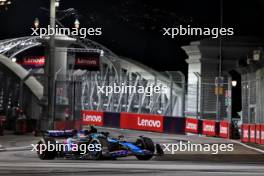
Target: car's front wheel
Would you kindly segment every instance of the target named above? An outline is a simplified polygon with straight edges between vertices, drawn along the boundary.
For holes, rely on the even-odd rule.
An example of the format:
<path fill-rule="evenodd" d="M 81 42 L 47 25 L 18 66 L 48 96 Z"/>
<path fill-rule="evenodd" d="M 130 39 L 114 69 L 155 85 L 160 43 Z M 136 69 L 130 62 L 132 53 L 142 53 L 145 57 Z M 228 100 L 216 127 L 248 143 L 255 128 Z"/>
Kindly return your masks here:
<path fill-rule="evenodd" d="M 140 137 L 138 140 L 137 138 L 136 145 L 142 149 L 149 150 L 147 151 L 151 152 L 150 154 L 140 155 L 136 155 L 136 158 L 139 160 L 149 160 L 153 157 L 155 150 L 154 142 L 149 138 L 145 137 Z"/>

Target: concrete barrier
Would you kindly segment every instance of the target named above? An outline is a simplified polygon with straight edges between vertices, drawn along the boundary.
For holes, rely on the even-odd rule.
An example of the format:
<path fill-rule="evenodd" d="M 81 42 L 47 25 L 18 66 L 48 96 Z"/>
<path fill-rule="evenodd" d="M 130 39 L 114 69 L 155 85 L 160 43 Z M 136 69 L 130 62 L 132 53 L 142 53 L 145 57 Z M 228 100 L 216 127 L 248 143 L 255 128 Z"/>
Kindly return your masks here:
<path fill-rule="evenodd" d="M 188 133 L 201 134 L 208 136 L 227 138 L 231 138 L 231 131 L 232 131 L 230 122 L 226 121 L 222 121 L 218 122 L 214 120 L 202 120 L 194 118 L 175 117 L 158 115 L 152 114 L 142 114 L 122 112 L 121 113 L 113 112 L 105 112 L 85 110 L 81 110 L 81 119 L 75 121 L 54 121 L 54 129 L 60 130 L 71 129 L 80 129 L 84 126 L 89 125 L 101 126 L 126 129 L 137 130 L 150 131 L 163 133 L 184 134 Z M 264 144 L 264 124 L 241 124 L 241 141 L 247 143 L 251 143 Z"/>
<path fill-rule="evenodd" d="M 202 121 L 198 119 L 194 118 L 185 118 L 185 131 L 186 133 L 190 133 L 201 134 L 202 130 Z"/>
<path fill-rule="evenodd" d="M 103 119 L 104 117 L 104 126 L 108 127 L 119 128 L 120 128 L 120 113 L 112 112 L 104 112 Z"/>
<path fill-rule="evenodd" d="M 219 134 L 218 136 L 222 138 L 230 138 L 230 134 L 231 130 L 230 123 L 227 121 L 220 121 L 219 124 Z"/>
<path fill-rule="evenodd" d="M 202 134 L 208 136 L 218 136 L 219 134 L 219 122 L 217 122 L 214 120 L 204 120 L 206 119 L 202 120 Z"/>
<path fill-rule="evenodd" d="M 141 130 L 146 131 L 163 132 L 163 116 L 150 114 L 138 114 L 122 112 L 120 114 L 120 128 L 128 129 Z"/>
<path fill-rule="evenodd" d="M 254 124 L 250 124 L 249 127 L 249 142 L 252 143 L 256 143 L 256 125 Z"/>
<path fill-rule="evenodd" d="M 255 140 L 256 144 L 261 144 L 261 124 L 256 124 L 256 133 L 255 131 L 256 135 Z"/>
<path fill-rule="evenodd" d="M 261 132 L 260 139 L 261 137 L 260 143 L 263 144 L 264 144 L 264 124 L 261 124 Z"/>
<path fill-rule="evenodd" d="M 163 122 L 164 120 L 163 127 L 163 132 L 166 133 L 181 134 L 185 134 L 185 118 L 183 117 L 178 117 L 164 116 Z"/>
<path fill-rule="evenodd" d="M 91 125 L 100 126 L 104 126 L 104 112 L 97 111 L 83 110 L 81 111 L 82 123 L 84 125 Z"/>
<path fill-rule="evenodd" d="M 242 124 L 241 127 L 241 133 L 242 131 L 241 136 L 241 141 L 243 142 L 247 142 L 245 143 L 249 142 L 249 124 Z"/>

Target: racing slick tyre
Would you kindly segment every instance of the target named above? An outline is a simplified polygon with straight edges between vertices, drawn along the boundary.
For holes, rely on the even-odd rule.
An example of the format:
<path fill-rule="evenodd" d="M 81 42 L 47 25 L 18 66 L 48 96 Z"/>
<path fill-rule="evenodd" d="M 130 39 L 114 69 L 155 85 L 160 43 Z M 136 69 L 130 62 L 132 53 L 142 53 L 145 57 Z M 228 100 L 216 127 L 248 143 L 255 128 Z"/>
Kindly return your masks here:
<path fill-rule="evenodd" d="M 149 160 L 153 157 L 155 150 L 154 142 L 149 138 L 145 137 L 140 137 L 138 140 L 137 138 L 136 145 L 142 149 L 144 149 L 149 151 L 153 154 L 141 155 L 136 155 L 136 158 L 139 160 Z"/>
<path fill-rule="evenodd" d="M 55 147 L 56 141 L 54 139 L 50 138 L 43 138 L 45 139 L 41 139 L 38 143 L 38 148 L 37 152 L 38 156 L 41 160 L 51 160 L 55 159 L 55 158 L 57 154 L 56 150 L 50 151 L 49 152 L 47 148 L 45 149 L 47 150 L 45 150 L 42 148 L 41 150 L 41 147 L 45 147 L 43 146 L 46 145 L 46 148 L 48 145 L 49 144 L 54 144 Z"/>
<path fill-rule="evenodd" d="M 95 138 L 97 139 L 92 139 L 89 144 L 92 144 L 96 146 L 94 146 L 95 150 L 93 151 L 88 151 L 89 153 L 90 158 L 93 160 L 99 160 L 104 158 L 104 157 L 103 153 L 108 152 L 108 145 L 107 139 L 103 138 Z M 100 150 L 97 149 L 99 149 L 98 146 L 99 144 L 100 146 Z M 105 151 L 106 149 L 107 151 Z"/>

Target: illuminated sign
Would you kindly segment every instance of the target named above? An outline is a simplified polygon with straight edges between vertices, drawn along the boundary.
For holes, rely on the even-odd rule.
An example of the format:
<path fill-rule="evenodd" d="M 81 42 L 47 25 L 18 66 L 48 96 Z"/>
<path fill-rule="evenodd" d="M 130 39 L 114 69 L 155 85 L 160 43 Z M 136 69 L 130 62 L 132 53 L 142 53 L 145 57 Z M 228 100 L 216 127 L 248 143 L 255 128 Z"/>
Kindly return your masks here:
<path fill-rule="evenodd" d="M 45 63 L 45 56 L 28 56 L 23 58 L 21 59 L 23 60 L 18 61 L 18 63 L 25 67 L 30 68 L 37 68 L 44 67 Z"/>
<path fill-rule="evenodd" d="M 99 68 L 100 53 L 76 53 L 75 62 L 75 66 L 74 68 L 76 69 L 80 69 L 96 71 L 100 69 Z"/>

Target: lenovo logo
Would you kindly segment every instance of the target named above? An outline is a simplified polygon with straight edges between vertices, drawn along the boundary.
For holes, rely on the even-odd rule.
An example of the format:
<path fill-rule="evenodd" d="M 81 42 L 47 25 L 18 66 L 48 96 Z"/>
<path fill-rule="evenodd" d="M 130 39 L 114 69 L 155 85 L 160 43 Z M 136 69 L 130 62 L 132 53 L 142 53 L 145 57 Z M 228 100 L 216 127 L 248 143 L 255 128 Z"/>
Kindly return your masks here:
<path fill-rule="evenodd" d="M 223 134 L 227 134 L 228 132 L 228 128 L 226 127 L 220 127 L 220 133 Z"/>
<path fill-rule="evenodd" d="M 102 117 L 99 115 L 87 115 L 83 114 L 83 121 L 90 122 L 102 122 Z"/>
<path fill-rule="evenodd" d="M 249 131 L 244 129 L 243 132 L 243 137 L 249 138 L 247 137 L 249 137 L 248 134 Z"/>
<path fill-rule="evenodd" d="M 256 138 L 259 139 L 260 137 L 260 131 L 258 129 L 256 132 Z"/>
<path fill-rule="evenodd" d="M 98 61 L 94 59 L 92 60 L 93 59 L 89 59 L 83 58 L 85 59 L 77 58 L 76 63 L 74 64 L 81 65 L 96 66 L 98 65 Z"/>
<path fill-rule="evenodd" d="M 147 127 L 151 127 L 160 128 L 161 126 L 161 121 L 159 120 L 151 120 L 145 119 L 138 117 L 137 120 L 137 125 L 140 126 Z"/>
<path fill-rule="evenodd" d="M 197 124 L 193 123 L 187 123 L 186 126 L 187 130 L 188 129 L 196 130 L 197 128 Z"/>
<path fill-rule="evenodd" d="M 264 139 L 264 131 L 262 131 L 261 134 L 261 139 Z"/>
<path fill-rule="evenodd" d="M 204 131 L 213 132 L 214 132 L 214 126 L 210 125 L 205 125 L 203 129 Z"/>

